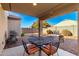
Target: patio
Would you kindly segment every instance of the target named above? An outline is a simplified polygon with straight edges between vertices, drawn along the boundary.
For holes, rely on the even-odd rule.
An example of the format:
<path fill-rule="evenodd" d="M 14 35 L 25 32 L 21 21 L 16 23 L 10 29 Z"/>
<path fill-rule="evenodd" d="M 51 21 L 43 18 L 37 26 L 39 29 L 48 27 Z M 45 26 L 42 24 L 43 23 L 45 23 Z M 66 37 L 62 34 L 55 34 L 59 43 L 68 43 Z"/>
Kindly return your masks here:
<path fill-rule="evenodd" d="M 39 8 L 39 6 L 41 6 L 41 4 L 38 4 L 39 6 L 37 6 L 38 8 L 35 9 L 35 8 L 32 8 L 33 10 L 32 11 L 33 13 L 31 13 L 29 12 L 31 9 L 29 9 L 26 6 L 28 6 L 30 8 L 31 7 L 30 4 L 7 4 L 7 5 L 6 4 L 2 4 L 2 7 L 4 10 L 8 10 L 8 11 L 15 11 L 20 13 L 24 13 L 25 14 L 31 15 L 31 16 L 38 17 L 39 18 L 39 21 L 38 21 L 38 35 L 40 39 L 41 36 L 42 35 L 42 21 L 45 20 L 48 18 L 54 17 L 62 14 L 68 13 L 77 9 L 77 7 L 75 7 L 75 6 L 78 6 L 78 4 L 51 4 L 51 5 L 49 5 L 47 4 L 48 7 L 44 8 L 44 9 Z M 23 52 L 24 52 L 23 46 L 22 46 L 21 41 L 18 42 L 19 44 L 15 44 L 16 45 L 10 46 L 11 47 L 3 50 L 3 53 L 1 55 L 3 55 L 3 56 L 23 56 Z M 76 55 L 74 55 L 76 53 L 72 54 L 72 52 L 71 53 L 69 53 L 71 51 L 69 50 L 69 52 L 67 52 L 68 50 L 66 50 L 67 49 L 69 48 L 70 49 L 70 47 L 68 46 L 70 44 L 64 43 L 65 45 L 61 45 L 62 47 L 58 48 L 58 53 L 55 54 L 55 56 L 57 56 L 57 54 L 58 54 L 59 56 L 76 56 Z M 24 6 L 24 7 L 21 7 L 21 8 L 17 7 L 18 5 L 20 5 L 20 6 Z M 38 55 L 38 52 L 35 54 L 36 57 Z M 42 55 L 45 55 L 44 52 L 42 52 Z M 68 48 L 64 48 L 67 45 Z M 75 48 L 73 46 L 71 46 L 71 48 Z M 53 6 L 49 8 L 49 6 Z M 67 8 L 67 9 L 64 9 L 64 8 Z M 56 11 L 56 12 L 53 12 L 53 11 Z M 54 10 L 52 9 L 55 8 Z M 25 39 L 28 38 L 26 37 Z M 7 9 L 6 7 L 8 7 Z M 48 8 L 50 9 L 48 10 Z M 19 10 L 20 8 L 21 10 Z M 44 10 L 46 11 L 44 12 Z M 47 12 L 47 10 L 49 11 Z M 42 11 L 41 13 L 40 11 Z M 45 12 L 47 12 L 46 14 Z M 60 13 L 61 11 L 62 13 Z M 6 18 L 6 20 L 8 19 Z M 4 35 L 2 37 L 4 37 Z M 2 38 L 2 40 L 4 39 Z M 62 49 L 64 49 L 63 51 Z M 78 49 L 76 49 L 77 51 Z M 65 49 L 66 51 L 64 51 Z M 7 30 L 7 27 L 6 27 Z M 72 45 L 73 43 L 72 44 L 70 43 Z M 62 48 L 62 49 L 59 49 Z M 72 6 L 74 6 L 72 7 Z M 14 7 L 16 7 L 14 8 Z M 61 9 L 63 9 L 61 10 Z M 67 10 L 69 10 L 67 11 Z M 3 43 L 3 41 L 2 42 Z M 69 43 L 70 41 L 68 43 Z M 74 45 L 74 46 L 76 46 Z M 43 5 L 44 6 L 44 5 Z M 55 7 L 56 7 L 56 8 Z M 26 8 L 26 9 L 25 8 Z M 28 10 L 27 9 L 28 9 Z M 46 9 L 47 9 L 47 10 Z M 25 11 L 24 11 L 25 10 Z M 36 11 L 36 12 L 35 12 Z M 62 11 L 63 11 L 63 12 Z M 25 13 L 26 12 L 26 13 Z M 28 13 L 27 12 L 28 12 Z M 38 12 L 38 13 L 37 12 Z M 39 12 L 40 12 L 40 13 Z M 6 22 L 7 23 L 7 22 Z M 4 28 L 3 28 L 4 29 Z M 5 30 L 4 30 L 5 31 Z M 66 42 L 66 41 L 65 41 Z M 19 42 L 20 42 L 20 43 Z M 75 49 L 74 49 L 75 50 Z M 72 50 L 73 51 L 73 50 Z"/>
<path fill-rule="evenodd" d="M 77 53 L 77 48 L 78 44 L 77 46 L 77 40 L 72 39 L 68 39 L 68 38 L 64 40 L 64 43 L 61 43 L 59 49 L 60 50 L 63 52 L 63 50 L 64 50 L 69 53 L 71 53 L 77 55 L 78 51 Z M 16 44 L 8 45 L 5 46 L 5 50 L 12 49 L 15 47 L 17 47 L 17 48 L 21 46 L 22 46 L 22 42 L 21 39 L 17 41 Z M 23 39 L 24 39 L 25 43 L 26 42 L 28 37 L 31 35 L 32 35 L 32 34 L 29 34 L 25 35 Z M 33 34 L 35 37 L 36 35 L 37 37 L 37 34 Z M 21 47 L 21 51 L 23 49 L 23 47 Z M 16 50 L 16 49 L 15 48 L 15 50 Z M 19 48 L 19 50 L 20 50 L 20 49 Z M 19 53 L 20 53 L 20 52 L 19 51 Z M 22 53 L 23 52 L 21 52 L 21 53 Z"/>

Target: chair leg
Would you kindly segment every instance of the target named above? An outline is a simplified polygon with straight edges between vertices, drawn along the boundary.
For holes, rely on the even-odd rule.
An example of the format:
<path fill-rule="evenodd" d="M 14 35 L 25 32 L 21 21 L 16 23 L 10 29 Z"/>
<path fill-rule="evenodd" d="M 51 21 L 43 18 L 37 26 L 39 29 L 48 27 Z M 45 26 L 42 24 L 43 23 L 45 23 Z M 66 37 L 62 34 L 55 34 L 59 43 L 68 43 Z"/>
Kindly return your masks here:
<path fill-rule="evenodd" d="M 23 56 L 25 56 L 25 50 L 23 53 Z"/>
<path fill-rule="evenodd" d="M 59 56 L 58 50 L 57 52 L 57 56 Z"/>

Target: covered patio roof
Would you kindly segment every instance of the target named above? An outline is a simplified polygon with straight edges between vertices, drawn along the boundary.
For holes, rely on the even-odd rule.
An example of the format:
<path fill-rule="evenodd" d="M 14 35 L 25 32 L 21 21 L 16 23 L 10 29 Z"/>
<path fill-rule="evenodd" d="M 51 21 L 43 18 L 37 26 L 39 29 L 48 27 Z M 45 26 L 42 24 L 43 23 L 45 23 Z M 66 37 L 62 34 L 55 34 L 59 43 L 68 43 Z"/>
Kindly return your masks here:
<path fill-rule="evenodd" d="M 68 13 L 74 11 L 78 10 L 76 9 L 79 8 L 79 4 L 75 3 L 77 4 L 73 3 L 37 3 L 37 5 L 35 6 L 32 5 L 32 3 L 2 3 L 2 8 L 5 10 L 17 12 L 29 15 L 40 18 L 43 20 L 48 19 L 46 18 L 54 17 L 60 15 L 64 15 L 62 14 Z"/>

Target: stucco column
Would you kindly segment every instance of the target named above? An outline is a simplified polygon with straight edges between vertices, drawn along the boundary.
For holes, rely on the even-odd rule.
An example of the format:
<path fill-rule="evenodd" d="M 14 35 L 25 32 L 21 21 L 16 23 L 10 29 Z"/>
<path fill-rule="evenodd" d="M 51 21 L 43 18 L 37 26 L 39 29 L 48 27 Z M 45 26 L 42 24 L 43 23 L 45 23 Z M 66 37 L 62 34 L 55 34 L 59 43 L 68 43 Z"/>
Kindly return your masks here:
<path fill-rule="evenodd" d="M 40 19 L 39 18 L 38 25 L 38 29 L 39 37 L 43 34 L 43 30 L 42 23 L 43 21 Z"/>
<path fill-rule="evenodd" d="M 7 30 L 8 32 L 7 25 L 8 27 L 7 20 L 7 15 L 6 15 L 4 10 L 2 8 L 0 4 L 0 54 L 1 54 L 5 45 L 5 39 L 7 36 Z"/>
<path fill-rule="evenodd" d="M 77 21 L 78 23 L 77 22 L 78 26 L 78 34 L 77 32 L 78 36 L 78 56 L 79 54 L 79 11 L 77 14 L 78 17 L 76 18 L 78 19 Z"/>
<path fill-rule="evenodd" d="M 40 36 L 42 35 L 42 20 L 40 18 L 38 21 L 38 32 L 39 40 L 41 40 Z M 41 47 L 39 50 L 39 56 L 41 56 Z"/>

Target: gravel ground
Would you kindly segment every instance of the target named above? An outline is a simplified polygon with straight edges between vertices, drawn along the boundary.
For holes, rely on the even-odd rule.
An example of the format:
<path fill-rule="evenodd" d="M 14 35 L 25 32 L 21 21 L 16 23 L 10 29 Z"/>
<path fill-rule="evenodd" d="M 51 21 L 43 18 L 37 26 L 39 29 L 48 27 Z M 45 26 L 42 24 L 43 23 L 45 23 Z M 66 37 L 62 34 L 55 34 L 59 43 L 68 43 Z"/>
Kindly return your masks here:
<path fill-rule="evenodd" d="M 78 52 L 77 48 L 78 50 L 77 40 L 73 39 L 66 39 L 63 41 L 65 42 L 60 44 L 60 48 L 61 48 L 72 53 L 77 55 L 77 50 Z"/>

